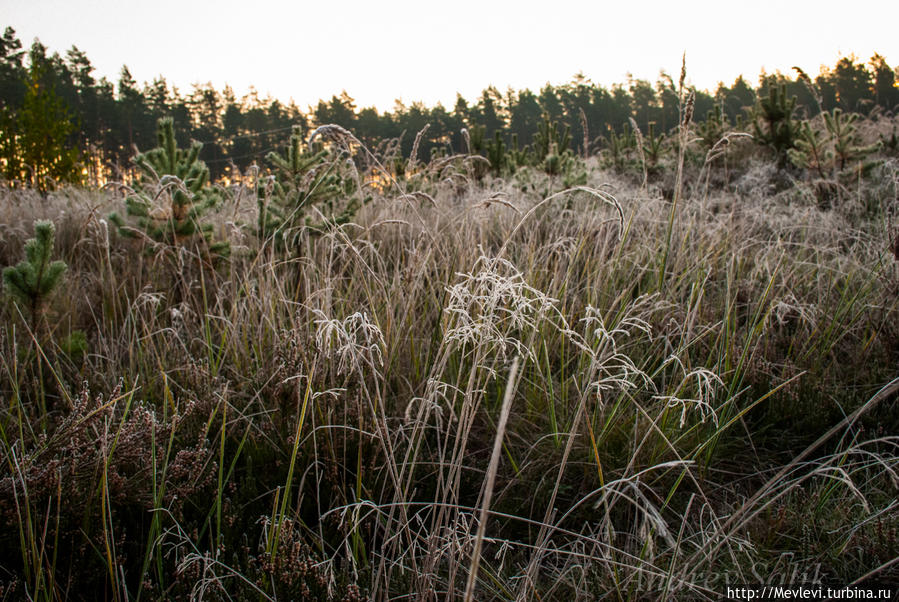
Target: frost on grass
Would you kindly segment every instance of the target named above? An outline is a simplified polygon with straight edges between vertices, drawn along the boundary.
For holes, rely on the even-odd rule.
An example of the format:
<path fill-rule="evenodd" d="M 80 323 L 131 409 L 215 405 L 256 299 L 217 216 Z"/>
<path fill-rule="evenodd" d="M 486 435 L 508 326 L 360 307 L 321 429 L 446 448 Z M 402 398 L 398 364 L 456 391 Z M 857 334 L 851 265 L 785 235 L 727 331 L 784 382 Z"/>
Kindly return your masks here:
<path fill-rule="evenodd" d="M 341 320 L 328 318 L 323 312 L 315 311 L 320 317 L 316 322 L 316 344 L 318 349 L 324 356 L 336 361 L 338 374 L 348 374 L 352 372 L 364 373 L 367 367 L 373 372 L 378 372 L 383 363 L 384 338 L 378 326 L 369 320 L 367 314 L 358 311 Z"/>
<path fill-rule="evenodd" d="M 571 330 L 567 332 L 571 341 L 589 356 L 591 378 L 587 388 L 596 391 L 601 403 L 603 391 L 634 389 L 642 387 L 657 393 L 655 385 L 645 371 L 638 367 L 635 361 L 625 350 L 626 343 L 637 343 L 641 338 L 650 339 L 653 335 L 648 319 L 657 308 L 657 295 L 643 295 L 634 300 L 612 320 L 607 320 L 599 309 L 587 305 L 586 316 L 581 320 L 584 330 L 583 336 Z M 662 363 L 661 369 L 674 365 L 682 375 L 672 394 L 653 394 L 653 399 L 664 402 L 667 408 L 680 408 L 679 428 L 684 428 L 689 410 L 696 411 L 702 423 L 709 419 L 718 427 L 718 419 L 713 404 L 715 393 L 723 384 L 719 376 L 706 368 L 687 370 L 678 355 L 672 355 Z"/>
<path fill-rule="evenodd" d="M 533 353 L 522 340 L 521 334 L 536 330 L 540 322 L 555 306 L 557 301 L 526 283 L 521 272 L 506 259 L 481 256 L 470 273 L 458 273 L 460 281 L 447 289 L 449 300 L 444 312 L 448 319 L 449 326 L 446 330 L 444 340 L 471 349 L 479 348 L 488 353 L 495 352 L 505 359 L 511 351 L 534 360 Z"/>
<path fill-rule="evenodd" d="M 443 406 L 436 400 L 441 399 L 449 410 L 450 418 L 454 421 L 458 419 L 452 407 L 452 396 L 464 396 L 464 391 L 453 385 L 431 377 L 427 382 L 425 394 L 420 397 L 413 397 L 407 405 L 404 414 L 405 423 L 409 424 L 413 422 L 413 409 L 417 406 L 421 408 L 420 415 L 427 415 L 432 409 L 435 413 L 438 429 L 443 429 Z"/>
<path fill-rule="evenodd" d="M 584 331 L 583 336 L 571 330 L 566 332 L 570 339 L 589 359 L 589 379 L 587 390 L 596 390 L 602 406 L 602 392 L 615 389 L 620 390 L 636 388 L 641 385 L 650 387 L 652 383 L 647 374 L 636 365 L 632 358 L 621 350 L 625 339 L 634 340 L 641 336 L 650 337 L 651 329 L 648 323 L 642 316 L 643 312 L 652 311 L 646 307 L 651 297 L 642 296 L 630 304 L 616 322 L 608 324 L 600 310 L 589 304 L 586 309 L 586 315 L 581 321 Z"/>
<path fill-rule="evenodd" d="M 674 395 L 657 395 L 655 398 L 666 403 L 668 408 L 680 408 L 679 429 L 685 425 L 688 410 L 692 409 L 699 413 L 701 423 L 705 423 L 708 418 L 718 427 L 718 418 L 712 403 L 716 391 L 724 385 L 719 376 L 706 368 L 699 368 L 688 372 L 684 371 L 684 375 Z M 685 393 L 691 389 L 696 392 L 692 397 Z M 678 364 L 683 370 L 683 366 L 678 359 Z"/>

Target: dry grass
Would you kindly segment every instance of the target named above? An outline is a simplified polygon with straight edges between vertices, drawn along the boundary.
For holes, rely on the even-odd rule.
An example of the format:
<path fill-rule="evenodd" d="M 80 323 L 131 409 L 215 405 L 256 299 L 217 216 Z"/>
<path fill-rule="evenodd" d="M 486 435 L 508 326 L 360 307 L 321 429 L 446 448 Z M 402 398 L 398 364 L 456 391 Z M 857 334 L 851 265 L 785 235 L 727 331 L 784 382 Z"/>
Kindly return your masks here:
<path fill-rule="evenodd" d="M 895 368 L 899 344 L 896 273 L 886 216 L 896 202 L 896 165 L 886 162 L 879 180 L 861 183 L 856 198 L 823 212 L 799 181 L 776 192 L 764 164 L 746 166 L 727 190 L 709 186 L 711 162 L 685 175 L 676 210 L 645 177 L 604 172 L 591 164 L 589 186 L 544 198 L 498 178 L 475 185 L 470 157 L 450 157 L 422 167 L 410 161 L 406 180 L 368 191 L 375 195 L 353 223 L 301 238 L 294 254 L 284 254 L 252 235 L 247 192 L 234 189 L 215 226 L 236 252 L 214 269 L 194 247 L 151 247 L 116 237 L 102 217 L 119 202 L 110 194 L 68 190 L 46 198 L 8 191 L 0 202 L 0 264 L 16 263 L 34 218 L 53 218 L 58 232 L 57 255 L 70 265 L 64 289 L 50 301 L 50 335 L 33 338 L 8 298 L 0 310 L 0 458 L 7 469 L 0 481 L 2 590 L 36 599 L 133 598 L 238 599 L 507 599 L 720 597 L 724 584 L 808 574 L 844 583 L 863 578 L 896 579 L 897 459 Z M 75 329 L 86 332 L 87 352 L 75 354 L 62 343 Z M 883 212 L 867 213 L 863 196 L 881 194 Z M 344 132 L 324 129 L 350 148 L 358 143 Z"/>

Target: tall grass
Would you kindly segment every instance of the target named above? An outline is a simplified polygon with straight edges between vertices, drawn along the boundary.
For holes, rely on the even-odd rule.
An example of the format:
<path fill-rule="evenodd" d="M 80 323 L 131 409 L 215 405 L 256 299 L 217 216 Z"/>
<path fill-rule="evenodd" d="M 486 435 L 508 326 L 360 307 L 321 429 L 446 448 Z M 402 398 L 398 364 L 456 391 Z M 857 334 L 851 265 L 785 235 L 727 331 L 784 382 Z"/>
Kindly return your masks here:
<path fill-rule="evenodd" d="M 251 234 L 253 204 L 236 188 L 220 214 L 216 232 L 231 242 L 233 257 L 213 267 L 200 249 L 127 241 L 110 232 L 102 216 L 120 201 L 111 194 L 69 190 L 45 198 L 4 191 L 0 263 L 14 264 L 35 217 L 55 220 L 58 255 L 70 265 L 64 291 L 47 307 L 51 333 L 34 337 L 8 298 L 0 311 L 0 457 L 6 470 L 0 480 L 0 582 L 5 596 L 43 599 L 545 599 L 607 595 L 622 599 L 719 598 L 725 585 L 806 574 L 845 583 L 860 579 L 896 579 L 897 530 L 896 271 L 881 217 L 836 210 L 824 212 L 804 200 L 801 183 L 775 196 L 752 184 L 765 167 L 748 168 L 733 190 L 710 188 L 709 164 L 692 181 L 680 155 L 674 204 L 640 180 L 592 167 L 590 185 L 544 198 L 499 178 L 476 184 L 467 156 L 408 166 L 405 180 L 367 189 L 375 198 L 353 222 L 320 234 L 305 232 L 287 253 Z M 85 331 L 89 348 L 76 354 L 62 343 L 75 330 Z"/>

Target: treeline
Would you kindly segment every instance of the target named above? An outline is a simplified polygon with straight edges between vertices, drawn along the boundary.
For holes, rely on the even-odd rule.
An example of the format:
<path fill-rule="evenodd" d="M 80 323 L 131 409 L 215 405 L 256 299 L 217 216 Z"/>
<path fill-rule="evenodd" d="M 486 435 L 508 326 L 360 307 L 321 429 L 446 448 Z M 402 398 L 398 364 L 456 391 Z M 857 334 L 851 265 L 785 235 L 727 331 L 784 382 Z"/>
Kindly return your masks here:
<path fill-rule="evenodd" d="M 57 180 L 98 182 L 130 171 L 135 150 L 155 147 L 158 118 L 172 116 L 179 145 L 186 147 L 191 139 L 203 142 L 202 156 L 214 180 L 261 162 L 269 151 L 284 147 L 294 125 L 307 130 L 327 122 L 342 125 L 374 149 L 383 140 L 400 138 L 403 157 L 410 155 L 416 134 L 429 124 L 419 143 L 420 160 L 436 153 L 454 153 L 468 151 L 461 132 L 464 127 L 478 138 L 493 139 L 497 131 L 506 144 L 531 145 L 545 116 L 570 128 L 571 145 L 580 155 L 598 151 L 614 132 L 622 132 L 632 118 L 645 133 L 653 123 L 656 132 L 666 132 L 677 125 L 679 118 L 678 82 L 663 72 L 655 83 L 638 79 L 606 89 L 580 74 L 561 86 L 546 85 L 537 92 L 526 90 L 501 92 L 491 85 L 473 102 L 458 96 L 454 107 L 397 104 L 393 111 L 381 112 L 372 107 L 359 109 L 346 91 L 307 110 L 252 92 L 240 98 L 228 87 L 219 92 L 210 84 L 195 84 L 187 93 L 169 85 L 162 76 L 140 85 L 124 66 L 116 83 L 94 76 L 94 69 L 86 54 L 73 46 L 65 55 L 51 53 L 36 39 L 27 52 L 13 29 L 8 26 L 0 39 L 0 163 L 5 180 L 43 188 Z M 877 53 L 866 64 L 848 56 L 812 77 L 797 69 L 795 74 L 762 74 L 755 88 L 741 76 L 730 87 L 720 84 L 714 93 L 696 90 L 693 120 L 700 121 L 717 111 L 732 125 L 740 126 L 748 108 L 753 107 L 770 85 L 786 85 L 786 94 L 797 97 L 797 110 L 806 117 L 838 107 L 847 112 L 893 111 L 899 108 L 897 72 Z"/>

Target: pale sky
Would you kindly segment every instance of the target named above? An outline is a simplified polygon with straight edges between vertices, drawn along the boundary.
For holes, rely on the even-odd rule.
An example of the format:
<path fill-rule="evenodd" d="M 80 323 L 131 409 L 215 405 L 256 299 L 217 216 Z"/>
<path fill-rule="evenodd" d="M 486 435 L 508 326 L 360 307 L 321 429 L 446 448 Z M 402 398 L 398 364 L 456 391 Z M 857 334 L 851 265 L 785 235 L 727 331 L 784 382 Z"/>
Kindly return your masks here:
<path fill-rule="evenodd" d="M 356 100 L 357 107 L 373 106 L 389 111 L 398 97 L 408 104 L 417 100 L 452 108 L 457 91 L 472 102 L 490 83 L 503 92 L 508 88 L 539 90 L 545 83 L 564 84 L 578 71 L 603 86 L 627 82 L 627 74 L 655 82 L 661 69 L 678 78 L 682 53 L 686 51 L 688 82 L 712 92 L 720 80 L 729 85 L 741 73 L 754 85 L 761 70 L 789 72 L 795 64 L 814 77 L 821 65 L 833 66 L 840 57 L 854 54 L 865 62 L 877 51 L 895 68 L 899 62 L 899 2 L 858 0 L 851 2 L 764 0 L 740 3 L 723 1 L 576 2 L 568 0 L 520 1 L 457 0 L 440 3 L 408 0 L 288 2 L 270 0 L 201 2 L 166 0 L 0 0 L 1 27 L 12 26 L 27 48 L 36 36 L 51 51 L 63 53 L 73 44 L 86 53 L 97 71 L 115 83 L 123 63 L 140 84 L 161 75 L 186 94 L 193 83 L 211 82 L 219 91 L 228 83 L 240 98 L 252 85 L 263 96 L 294 100 L 302 108 L 345 90 Z"/>

